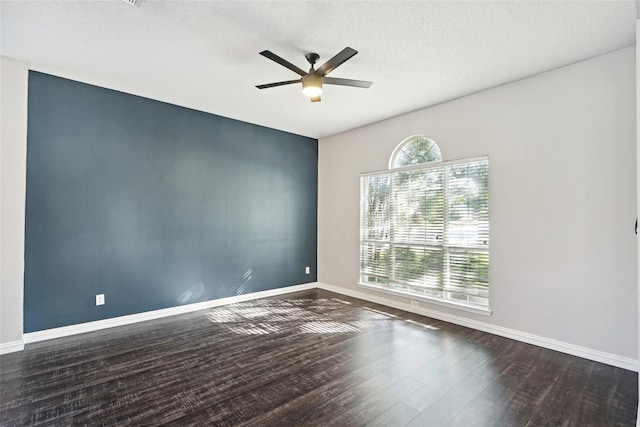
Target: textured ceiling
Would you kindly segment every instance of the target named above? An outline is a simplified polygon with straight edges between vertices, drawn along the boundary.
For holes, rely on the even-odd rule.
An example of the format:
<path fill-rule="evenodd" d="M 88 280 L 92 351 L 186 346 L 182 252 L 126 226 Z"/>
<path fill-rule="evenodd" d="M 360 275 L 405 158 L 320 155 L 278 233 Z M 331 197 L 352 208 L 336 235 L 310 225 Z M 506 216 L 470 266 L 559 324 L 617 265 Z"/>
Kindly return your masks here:
<path fill-rule="evenodd" d="M 1 1 L 1 55 L 27 61 L 32 69 L 307 136 L 324 137 L 635 44 L 635 1 L 389 1 L 170 1 L 138 0 L 136 7 L 119 0 L 90 1 Z M 333 72 L 330 76 L 374 81 L 370 89 L 327 86 L 321 103 L 310 103 L 297 85 L 258 90 L 254 85 L 298 78 L 294 73 L 257 54 L 266 48 L 307 70 L 304 54 L 312 50 L 320 54 L 322 63 L 348 45 L 360 53 Z"/>

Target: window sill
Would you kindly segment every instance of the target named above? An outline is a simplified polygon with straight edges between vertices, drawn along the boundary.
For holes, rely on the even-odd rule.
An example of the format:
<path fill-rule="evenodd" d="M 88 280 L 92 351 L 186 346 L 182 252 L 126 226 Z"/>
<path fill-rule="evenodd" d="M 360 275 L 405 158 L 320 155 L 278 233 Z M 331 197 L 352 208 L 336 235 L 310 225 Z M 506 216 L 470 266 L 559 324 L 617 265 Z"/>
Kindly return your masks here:
<path fill-rule="evenodd" d="M 440 300 L 435 298 L 431 298 L 427 296 L 419 295 L 399 290 L 396 290 L 364 283 L 359 283 L 359 287 L 393 295 L 399 296 L 413 300 L 427 302 L 433 304 L 481 315 L 490 316 L 493 312 L 488 308 L 483 308 L 467 305 L 462 303 L 458 303 Z"/>

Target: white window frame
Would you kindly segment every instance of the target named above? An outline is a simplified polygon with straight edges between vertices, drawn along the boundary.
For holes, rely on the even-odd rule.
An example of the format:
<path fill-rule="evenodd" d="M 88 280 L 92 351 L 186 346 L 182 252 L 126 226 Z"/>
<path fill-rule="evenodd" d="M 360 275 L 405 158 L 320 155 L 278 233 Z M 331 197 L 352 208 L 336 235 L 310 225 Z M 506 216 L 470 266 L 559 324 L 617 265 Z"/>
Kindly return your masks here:
<path fill-rule="evenodd" d="M 485 315 L 491 315 L 491 308 L 468 303 L 442 299 L 436 297 L 405 290 L 365 282 L 363 276 L 372 276 L 372 274 L 363 274 L 362 269 L 362 254 L 359 255 L 359 287 L 385 293 L 408 298 L 412 300 L 419 300 L 442 306 L 450 307 L 469 312 Z M 390 169 L 385 171 L 367 172 L 360 175 L 361 186 L 363 177 L 389 175 L 389 200 L 393 200 L 393 187 L 391 183 L 391 175 L 398 172 L 406 172 L 416 170 L 427 170 L 433 168 L 445 168 L 452 165 L 484 161 L 489 161 L 488 156 L 484 156 L 448 161 L 437 161 L 396 168 L 391 168 L 398 148 L 406 145 L 404 141 L 393 152 L 390 163 Z M 378 241 L 367 239 L 362 235 L 364 217 L 362 210 L 362 198 L 360 204 L 360 252 L 364 244 L 371 243 L 389 244 L 389 257 L 393 252 L 390 248 L 398 242 L 386 241 Z M 444 210 L 444 226 L 446 231 L 448 219 L 448 204 L 446 200 L 448 181 L 445 176 L 443 181 L 445 197 Z M 448 257 L 444 256 L 450 245 L 442 244 L 443 254 L 443 275 L 447 274 L 449 269 L 444 266 Z M 476 248 L 471 250 L 489 255 L 489 244 L 486 249 Z M 389 272 L 393 267 L 393 261 L 390 261 Z M 445 277 L 444 282 L 448 282 Z"/>

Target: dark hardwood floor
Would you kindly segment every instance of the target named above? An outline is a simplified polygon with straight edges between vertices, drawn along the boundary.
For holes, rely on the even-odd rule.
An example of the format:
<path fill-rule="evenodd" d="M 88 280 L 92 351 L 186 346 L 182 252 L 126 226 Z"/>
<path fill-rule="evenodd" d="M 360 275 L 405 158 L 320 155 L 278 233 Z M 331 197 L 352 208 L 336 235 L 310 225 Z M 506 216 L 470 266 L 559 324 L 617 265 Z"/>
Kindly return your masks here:
<path fill-rule="evenodd" d="M 4 426 L 41 425 L 146 425 L 355 426 L 635 426 L 638 391 L 636 373 L 428 318 L 323 291 L 315 290 L 215 308 L 179 316 L 28 345 L 23 352 L 0 356 L 0 424 Z"/>

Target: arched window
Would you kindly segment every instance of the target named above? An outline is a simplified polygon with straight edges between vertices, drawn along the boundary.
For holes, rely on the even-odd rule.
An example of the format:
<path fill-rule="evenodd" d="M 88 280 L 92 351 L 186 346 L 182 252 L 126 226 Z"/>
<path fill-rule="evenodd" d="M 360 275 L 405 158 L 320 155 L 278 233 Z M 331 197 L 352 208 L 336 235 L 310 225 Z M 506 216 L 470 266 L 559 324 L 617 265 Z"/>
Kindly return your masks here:
<path fill-rule="evenodd" d="M 439 146 L 432 140 L 423 135 L 416 135 L 405 139 L 399 144 L 393 152 L 390 161 L 390 169 L 433 162 L 441 162 L 442 158 Z"/>
<path fill-rule="evenodd" d="M 440 149 L 434 141 L 423 135 L 414 135 L 402 141 L 392 153 L 387 171 L 361 174 L 360 269 L 360 286 L 484 314 L 489 314 L 489 222 L 488 157 L 450 161 L 442 161 Z"/>

